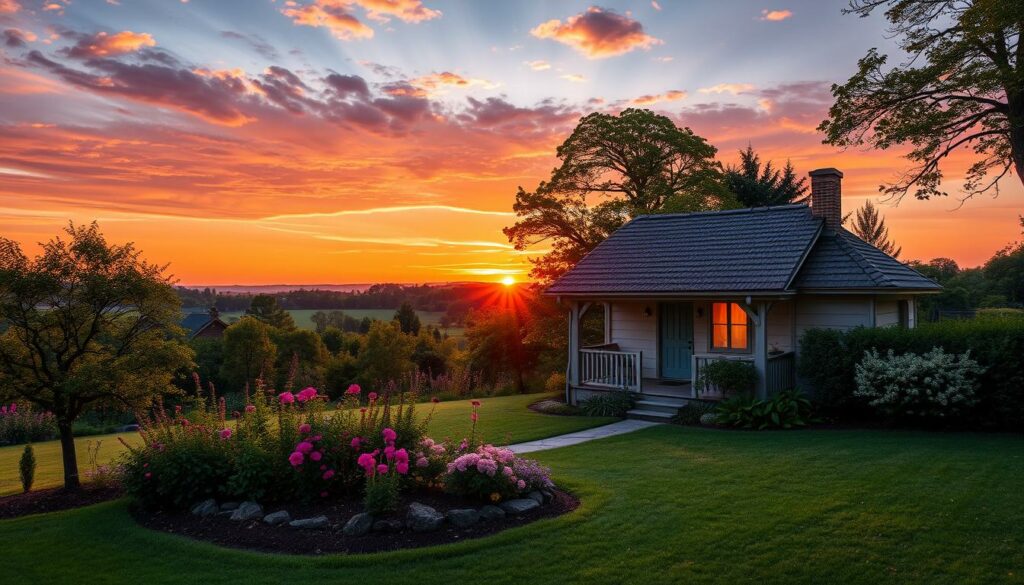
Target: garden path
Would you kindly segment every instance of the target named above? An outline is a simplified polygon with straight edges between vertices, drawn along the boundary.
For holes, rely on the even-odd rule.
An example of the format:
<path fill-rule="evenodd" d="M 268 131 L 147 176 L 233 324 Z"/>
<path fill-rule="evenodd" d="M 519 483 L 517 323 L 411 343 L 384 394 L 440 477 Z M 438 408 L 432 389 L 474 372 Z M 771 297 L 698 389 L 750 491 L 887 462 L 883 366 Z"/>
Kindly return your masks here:
<path fill-rule="evenodd" d="M 569 446 L 607 437 L 629 433 L 660 424 L 641 420 L 624 420 L 619 422 L 549 438 L 510 445 L 509 449 L 518 454 L 552 449 Z"/>

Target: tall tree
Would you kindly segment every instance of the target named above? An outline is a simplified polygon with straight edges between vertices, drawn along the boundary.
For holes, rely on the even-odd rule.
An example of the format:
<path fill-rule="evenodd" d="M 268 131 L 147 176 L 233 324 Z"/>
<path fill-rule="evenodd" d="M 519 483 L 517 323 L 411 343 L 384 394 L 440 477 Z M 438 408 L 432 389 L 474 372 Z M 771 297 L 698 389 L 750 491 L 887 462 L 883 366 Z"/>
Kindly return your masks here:
<path fill-rule="evenodd" d="M 907 145 L 912 147 L 905 157 L 914 165 L 897 181 L 879 188 L 882 192 L 898 200 L 912 190 L 919 199 L 948 195 L 941 188 L 943 161 L 957 151 L 972 151 L 974 162 L 967 171 L 963 187 L 966 198 L 998 187 L 998 181 L 1014 168 L 1019 179 L 1024 182 L 1024 52 L 1019 40 L 1024 24 L 1024 2 L 1001 0 L 853 0 L 847 12 L 865 17 L 883 6 L 893 35 L 901 38 L 900 47 L 911 56 L 907 62 L 888 68 L 888 57 L 872 48 L 859 62 L 859 70 L 844 84 L 831 87 L 836 101 L 819 129 L 826 133 L 826 143 L 844 147 L 868 143 L 879 149 Z"/>
<path fill-rule="evenodd" d="M 889 237 L 889 232 L 884 219 L 878 212 L 876 207 L 868 199 L 862 208 L 857 209 L 854 215 L 851 231 L 861 239 L 870 244 L 894 258 L 898 258 L 903 248 L 896 245 Z M 843 220 L 848 220 L 851 215 L 847 215 Z"/>
<path fill-rule="evenodd" d="M 257 294 L 252 300 L 246 314 L 252 316 L 261 321 L 273 327 L 290 330 L 295 328 L 294 319 L 288 312 L 279 306 L 275 296 L 264 294 Z"/>
<path fill-rule="evenodd" d="M 557 148 L 556 155 L 561 162 L 548 181 L 541 182 L 533 193 L 519 188 L 513 209 L 517 216 L 517 222 L 503 231 L 515 248 L 521 250 L 540 242 L 550 241 L 552 250 L 540 258 L 530 260 L 535 264 L 531 276 L 547 282 L 563 273 L 625 222 L 638 215 L 670 211 L 697 211 L 733 205 L 731 194 L 723 187 L 720 163 L 714 160 L 716 149 L 688 128 L 679 128 L 668 118 L 643 109 L 626 109 L 618 115 L 594 113 L 582 118 L 572 134 Z M 589 196 L 604 197 L 602 202 L 587 201 Z"/>
<path fill-rule="evenodd" d="M 155 396 L 176 391 L 171 382 L 175 371 L 192 365 L 192 350 L 181 340 L 180 303 L 162 266 L 147 263 L 133 244 L 108 245 L 95 222 L 87 226 L 68 225 L 66 241 L 59 236 L 42 245 L 42 252 L 31 261 L 15 242 L 0 236 L 0 390 L 55 414 L 60 437 L 65 489 L 75 489 L 80 485 L 72 425 L 81 414 L 92 407 L 114 404 L 133 409 L 147 407 Z"/>
<path fill-rule="evenodd" d="M 222 377 L 235 386 L 231 389 L 238 391 L 248 384 L 250 388 L 255 388 L 255 381 L 261 378 L 269 383 L 273 380 L 274 364 L 277 353 L 277 349 L 270 339 L 270 326 L 248 314 L 226 329 L 223 336 L 223 352 Z"/>
<path fill-rule="evenodd" d="M 750 145 L 746 149 L 740 151 L 741 162 L 738 166 L 728 166 L 725 173 L 725 182 L 728 189 L 735 194 L 737 201 L 745 207 L 758 207 L 780 205 L 803 201 L 807 192 L 806 179 L 798 178 L 794 169 L 788 159 L 782 170 L 774 168 L 770 160 L 763 167 L 759 157 Z"/>
<path fill-rule="evenodd" d="M 420 319 L 411 304 L 407 302 L 403 302 L 399 309 L 394 313 L 393 320 L 398 322 L 402 332 L 413 335 L 418 335 L 421 327 Z"/>

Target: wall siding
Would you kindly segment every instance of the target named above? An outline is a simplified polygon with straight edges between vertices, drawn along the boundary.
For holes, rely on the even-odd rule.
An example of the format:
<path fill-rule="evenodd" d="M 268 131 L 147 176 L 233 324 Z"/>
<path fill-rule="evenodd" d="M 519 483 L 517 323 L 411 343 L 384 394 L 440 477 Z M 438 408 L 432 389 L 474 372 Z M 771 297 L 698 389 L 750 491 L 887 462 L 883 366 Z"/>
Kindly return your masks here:
<path fill-rule="evenodd" d="M 875 323 L 876 327 L 886 327 L 899 325 L 899 311 L 898 307 L 899 301 L 895 299 L 877 299 L 875 302 Z"/>
<path fill-rule="evenodd" d="M 647 378 L 654 378 L 658 376 L 657 334 L 658 330 L 657 303 L 629 302 L 614 302 L 612 305 L 611 342 L 617 344 L 622 351 L 642 351 L 642 377 Z M 651 316 L 644 315 L 645 307 L 650 307 L 652 312 Z"/>
<path fill-rule="evenodd" d="M 826 328 L 842 330 L 848 330 L 860 326 L 868 327 L 872 325 L 872 301 L 870 297 L 824 297 L 803 296 L 796 299 L 795 312 L 796 336 L 798 341 L 807 330 L 817 328 Z"/>

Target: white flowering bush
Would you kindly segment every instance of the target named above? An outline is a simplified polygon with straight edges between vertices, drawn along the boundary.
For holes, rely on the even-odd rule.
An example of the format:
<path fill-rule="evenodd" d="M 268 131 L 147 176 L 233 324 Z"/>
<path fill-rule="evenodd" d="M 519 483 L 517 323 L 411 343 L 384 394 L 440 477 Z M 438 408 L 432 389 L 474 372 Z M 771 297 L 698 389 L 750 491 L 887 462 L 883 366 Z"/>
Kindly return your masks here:
<path fill-rule="evenodd" d="M 976 402 L 976 382 L 983 369 L 970 355 L 969 351 L 961 355 L 947 353 L 941 348 L 937 347 L 922 355 L 910 353 L 895 355 L 891 349 L 883 357 L 874 349 L 865 352 L 863 359 L 856 367 L 856 389 L 853 395 L 867 400 L 869 404 L 891 417 L 922 420 L 929 419 L 944 419 L 961 413 Z"/>

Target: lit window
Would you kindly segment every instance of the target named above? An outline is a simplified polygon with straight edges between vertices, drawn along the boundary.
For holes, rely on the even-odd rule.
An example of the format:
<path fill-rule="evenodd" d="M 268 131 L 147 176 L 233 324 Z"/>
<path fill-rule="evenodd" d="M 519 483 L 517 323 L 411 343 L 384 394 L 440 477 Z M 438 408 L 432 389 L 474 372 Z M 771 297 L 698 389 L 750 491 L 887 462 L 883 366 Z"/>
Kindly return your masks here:
<path fill-rule="evenodd" d="M 738 303 L 723 303 L 717 302 L 712 304 L 712 349 L 716 350 L 737 351 L 746 351 L 749 347 L 749 327 L 747 314 Z"/>

